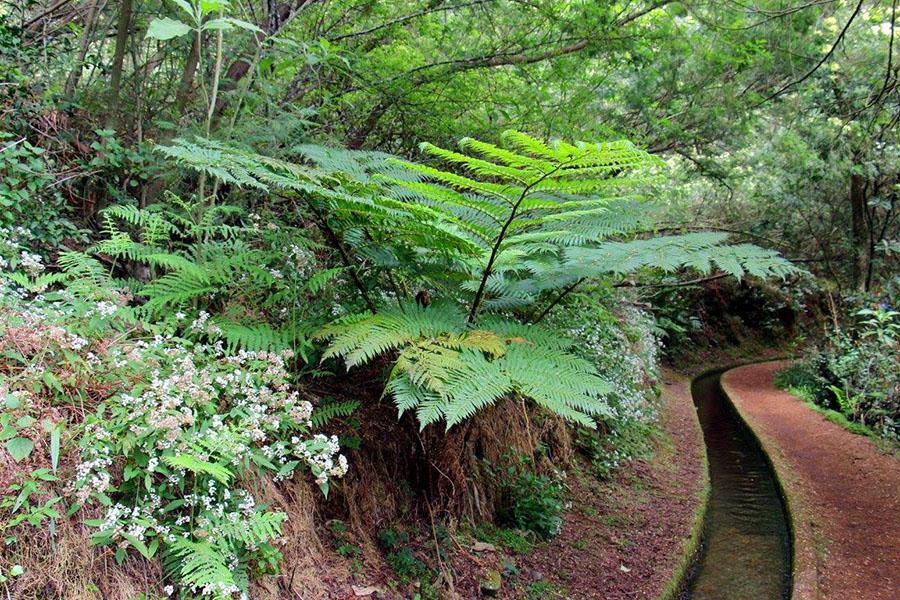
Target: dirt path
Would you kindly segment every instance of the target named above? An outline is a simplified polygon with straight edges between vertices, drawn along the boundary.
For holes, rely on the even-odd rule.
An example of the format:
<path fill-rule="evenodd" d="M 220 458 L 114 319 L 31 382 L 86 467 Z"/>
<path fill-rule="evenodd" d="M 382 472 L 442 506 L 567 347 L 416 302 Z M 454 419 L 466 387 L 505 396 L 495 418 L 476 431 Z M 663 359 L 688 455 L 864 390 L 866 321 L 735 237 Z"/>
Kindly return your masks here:
<path fill-rule="evenodd" d="M 774 463 L 784 486 L 795 524 L 796 552 L 794 599 L 895 600 L 900 597 L 900 461 L 879 451 L 870 440 L 847 431 L 810 409 L 800 400 L 774 386 L 774 374 L 787 363 L 764 363 L 733 369 L 722 377 L 723 386 L 739 411 L 758 435 Z"/>
<path fill-rule="evenodd" d="M 705 494 L 706 476 L 702 435 L 691 398 L 689 381 L 681 376 L 668 374 L 663 395 L 662 424 L 664 434 L 654 457 L 650 461 L 638 460 L 620 469 L 612 481 L 601 482 L 589 476 L 570 476 L 572 508 L 567 514 L 560 534 L 522 559 L 519 581 L 508 597 L 622 600 L 647 600 L 659 597 L 679 569 Z"/>

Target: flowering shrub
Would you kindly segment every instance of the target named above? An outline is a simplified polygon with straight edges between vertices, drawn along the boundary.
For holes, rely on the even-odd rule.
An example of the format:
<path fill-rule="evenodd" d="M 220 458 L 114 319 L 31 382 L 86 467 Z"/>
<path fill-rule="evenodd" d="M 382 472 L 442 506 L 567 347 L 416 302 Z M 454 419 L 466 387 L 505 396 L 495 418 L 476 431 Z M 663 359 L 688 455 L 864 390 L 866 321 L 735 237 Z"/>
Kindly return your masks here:
<path fill-rule="evenodd" d="M 628 305 L 618 308 L 614 314 L 600 304 L 591 311 L 579 312 L 577 322 L 568 329 L 567 334 L 579 341 L 580 352 L 597 365 L 601 375 L 612 387 L 608 400 L 614 414 L 612 419 L 621 423 L 634 422 L 648 423 L 654 419 L 656 414 L 653 400 L 656 396 L 653 386 L 657 377 L 660 342 L 652 327 L 652 317 L 637 308 Z"/>
<path fill-rule="evenodd" d="M 270 563 L 285 515 L 257 503 L 252 482 L 267 474 L 277 480 L 289 477 L 300 467 L 308 469 L 326 494 L 331 480 L 346 473 L 347 461 L 339 452 L 337 437 L 311 433 L 312 405 L 293 390 L 285 363 L 291 353 L 241 351 L 229 356 L 221 341 L 205 345 L 138 326 L 116 292 L 107 292 L 103 300 L 87 299 L 65 290 L 31 297 L 23 289 L 0 285 L 0 350 L 5 358 L 0 396 L 6 398 L 4 436 L 9 429 L 23 451 L 16 455 L 8 444 L 7 451 L 18 461 L 28 458 L 44 431 L 67 431 L 66 443 L 54 442 L 53 472 L 57 471 L 60 449 L 72 447 L 76 454 L 62 457 L 72 468 L 60 468 L 60 477 L 47 473 L 46 483 L 63 479 L 62 498 L 54 498 L 53 505 L 70 504 L 69 515 L 100 514 L 84 522 L 95 529 L 91 539 L 97 545 L 114 544 L 120 562 L 131 548 L 149 559 L 161 554 L 173 594 L 177 585 L 182 597 L 246 597 L 250 566 Z M 23 511 L 23 502 L 0 503 L 0 510 Z M 62 517 L 55 509 L 31 524 Z M 34 486 L 34 499 L 50 492 Z"/>

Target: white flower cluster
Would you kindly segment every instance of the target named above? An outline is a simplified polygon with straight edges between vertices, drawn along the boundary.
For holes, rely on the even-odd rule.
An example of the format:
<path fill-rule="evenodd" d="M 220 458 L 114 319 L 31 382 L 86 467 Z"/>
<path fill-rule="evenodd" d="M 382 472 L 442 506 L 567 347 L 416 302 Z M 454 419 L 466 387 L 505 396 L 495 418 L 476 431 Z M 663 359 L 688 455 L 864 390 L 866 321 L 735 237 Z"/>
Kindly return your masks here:
<path fill-rule="evenodd" d="M 16 227 L 0 227 L 0 269 L 6 269 L 10 264 L 10 259 L 20 259 L 24 256 L 34 256 L 23 250 L 23 245 L 34 238 L 31 232 L 20 226 Z M 40 257 L 37 257 L 37 262 L 40 263 Z"/>
<path fill-rule="evenodd" d="M 213 336 L 219 336 L 222 332 L 220 327 L 210 320 L 210 315 L 205 311 L 200 311 L 196 319 L 190 324 L 189 329 L 191 333 L 200 334 L 207 334 Z M 182 320 L 184 317 L 184 313 L 176 313 L 176 320 Z"/>
<path fill-rule="evenodd" d="M 571 336 L 584 342 L 583 348 L 595 361 L 601 374 L 612 388 L 608 398 L 616 419 L 620 424 L 635 423 L 649 423 L 655 419 L 656 407 L 653 401 L 652 383 L 656 376 L 661 343 L 650 327 L 651 318 L 637 308 L 626 305 L 617 309 L 621 326 L 611 326 L 597 319 L 569 331 Z"/>
<path fill-rule="evenodd" d="M 45 270 L 45 266 L 42 261 L 42 256 L 22 250 L 20 254 L 20 265 L 32 275 L 36 275 Z"/>
<path fill-rule="evenodd" d="M 271 525 L 284 519 L 254 497 L 254 480 L 262 472 L 280 481 L 306 466 L 323 490 L 331 480 L 345 474 L 348 466 L 335 436 L 311 435 L 313 406 L 292 387 L 288 364 L 293 354 L 243 351 L 227 356 L 222 343 L 195 344 L 163 334 L 147 340 L 132 340 L 108 327 L 79 328 L 93 315 L 110 316 L 120 307 L 119 302 L 52 301 L 0 297 L 0 327 L 33 362 L 0 385 L 0 392 L 26 397 L 22 382 L 40 381 L 46 371 L 60 374 L 77 366 L 80 381 L 95 375 L 102 386 L 103 399 L 78 431 L 81 457 L 70 486 L 79 504 L 104 504 L 94 540 L 124 548 L 141 544 L 148 546 L 175 544 L 181 539 L 212 544 L 221 555 L 236 565 L 264 543 L 274 543 Z M 193 597 L 238 597 L 238 588 L 220 584 L 182 591 Z M 199 313 L 196 326 L 205 330 L 211 325 L 209 314 Z M 83 360 L 70 362 L 69 352 L 77 353 Z M 75 332 L 91 331 L 90 339 Z M 166 594 L 179 594 L 175 585 Z"/>
<path fill-rule="evenodd" d="M 131 393 L 121 393 L 107 400 L 108 412 L 86 426 L 82 465 L 78 467 L 76 489 L 81 500 L 110 490 L 114 484 L 119 491 L 125 482 L 111 472 L 112 464 L 124 461 L 133 481 L 141 481 L 131 505 L 116 503 L 108 508 L 101 529 L 112 543 L 127 544 L 128 537 L 142 541 L 153 536 L 168 544 L 178 538 L 200 538 L 219 547 L 231 547 L 237 538 L 249 551 L 254 547 L 251 523 L 261 510 L 251 492 L 218 479 L 213 474 L 224 468 L 232 475 L 250 476 L 250 463 L 270 471 L 278 480 L 291 476 L 299 464 L 306 464 L 320 486 L 326 487 L 330 479 L 343 476 L 349 467 L 335 436 L 305 436 L 311 426 L 312 405 L 291 388 L 286 363 L 292 353 L 242 351 L 228 357 L 219 345 L 200 345 L 189 348 L 167 337 L 158 337 L 151 341 L 137 343 L 126 353 L 120 350 L 108 352 L 107 360 L 127 366 L 140 382 Z M 191 592 L 201 595 L 225 597 L 239 593 L 236 589 L 208 586 Z M 200 313 L 198 327 L 204 327 L 210 316 Z M 179 504 L 171 509 L 172 498 L 178 498 Z M 189 456 L 189 462 L 172 460 Z"/>
<path fill-rule="evenodd" d="M 104 318 L 107 318 L 115 315 L 119 308 L 119 306 L 113 302 L 104 300 L 96 303 L 95 308 L 88 314 L 96 314 Z"/>
<path fill-rule="evenodd" d="M 309 277 L 315 273 L 316 267 L 316 263 L 314 255 L 308 250 L 292 243 L 289 247 L 290 254 L 293 259 L 293 264 L 300 277 Z"/>
<path fill-rule="evenodd" d="M 294 453 L 305 458 L 316 478 L 316 482 L 321 486 L 326 484 L 330 477 L 340 478 L 348 471 L 348 464 L 345 456 L 339 454 L 340 449 L 337 436 L 328 437 L 317 433 L 312 440 L 302 441 L 297 438 L 292 438 L 292 442 L 295 446 Z"/>

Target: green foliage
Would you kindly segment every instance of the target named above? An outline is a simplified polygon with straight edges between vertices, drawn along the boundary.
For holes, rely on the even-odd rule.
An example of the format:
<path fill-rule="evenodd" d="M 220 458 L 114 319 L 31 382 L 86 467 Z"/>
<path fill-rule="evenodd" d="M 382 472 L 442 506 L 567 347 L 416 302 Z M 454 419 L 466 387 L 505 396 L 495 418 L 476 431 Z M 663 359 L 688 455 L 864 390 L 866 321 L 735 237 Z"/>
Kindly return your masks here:
<path fill-rule="evenodd" d="M 626 274 L 649 268 L 669 273 L 684 269 L 691 269 L 708 276 L 717 267 L 719 271 L 739 279 L 747 275 L 763 279 L 775 277 L 782 278 L 798 270 L 776 252 L 748 244 L 725 245 L 729 235 L 716 232 L 702 232 L 634 240 L 627 242 L 607 242 L 596 247 L 580 251 L 572 251 L 567 259 L 576 265 L 582 264 L 601 272 Z"/>
<path fill-rule="evenodd" d="M 600 395 L 608 388 L 590 363 L 567 352 L 569 344 L 566 340 L 554 339 L 553 333 L 536 326 L 524 326 L 502 321 L 483 320 L 483 329 L 467 325 L 464 314 L 453 305 L 432 305 L 426 308 L 415 305 L 405 305 L 400 308 L 338 321 L 322 330 L 318 336 L 334 338 L 323 357 L 342 356 L 349 367 L 370 361 L 375 357 L 390 351 L 398 352 L 385 392 L 392 395 L 400 413 L 414 409 L 422 426 L 444 419 L 448 428 L 508 394 L 519 394 L 573 421 L 592 426 L 592 418 L 606 411 Z"/>
<path fill-rule="evenodd" d="M 291 228 L 273 224 L 274 228 L 262 228 L 235 205 L 208 206 L 171 196 L 168 202 L 141 209 L 127 204 L 111 207 L 103 213 L 107 238 L 95 245 L 95 251 L 143 268 L 143 276 L 151 280 L 145 284 L 139 282 L 134 289 L 147 300 L 141 307 L 141 313 L 157 319 L 165 315 L 183 314 L 176 326 L 188 326 L 187 314 L 199 317 L 184 333 L 205 335 L 222 340 L 229 350 L 278 351 L 288 349 L 304 354 L 309 351 L 308 338 L 309 328 L 301 320 L 299 302 L 305 295 L 320 293 L 339 272 L 308 272 L 313 265 L 306 248 L 309 244 Z M 278 247 L 284 234 L 291 238 L 290 255 Z M 283 312 L 283 319 L 265 318 L 265 311 Z M 249 226 L 240 221 L 246 218 L 252 222 Z"/>
<path fill-rule="evenodd" d="M 820 348 L 813 348 L 804 359 L 778 374 L 775 383 L 784 388 L 793 390 L 825 409 L 833 409 L 845 419 L 877 432 L 886 439 L 896 442 L 900 433 L 900 383 L 897 378 L 897 365 L 900 359 L 900 313 L 878 305 L 857 311 L 855 320 L 848 331 L 834 331 Z"/>
<path fill-rule="evenodd" d="M 338 401 L 333 399 L 325 398 L 316 406 L 311 419 L 311 423 L 314 428 L 319 428 L 338 418 L 348 418 L 360 405 L 359 400 Z"/>
<path fill-rule="evenodd" d="M 385 554 L 385 560 L 392 569 L 400 582 L 406 584 L 417 581 L 424 584 L 424 591 L 430 592 L 430 580 L 434 575 L 428 567 L 416 554 L 410 544 L 409 534 L 405 531 L 394 529 L 383 529 L 378 534 L 378 541 Z M 427 597 L 431 597 L 431 593 L 427 593 Z"/>
<path fill-rule="evenodd" d="M 489 523 L 481 523 L 476 526 L 473 533 L 475 538 L 480 541 L 501 547 L 511 552 L 519 554 L 526 554 L 532 549 L 533 543 L 522 530 L 498 527 Z"/>
<path fill-rule="evenodd" d="M 572 420 L 590 425 L 592 418 L 607 412 L 601 396 L 609 390 L 591 365 L 570 355 L 566 341 L 549 342 L 554 334 L 536 327 L 523 328 L 504 317 L 478 318 L 481 310 L 508 310 L 531 305 L 550 292 L 608 275 L 654 268 L 665 272 L 687 267 L 709 274 L 714 263 L 731 275 L 782 276 L 794 269 L 776 254 L 748 245 L 724 246 L 725 236 L 707 233 L 634 240 L 630 242 L 603 242 L 607 237 L 649 230 L 652 223 L 634 197 L 637 187 L 651 180 L 645 171 L 657 161 L 627 142 L 572 145 L 562 142 L 549 145 L 513 130 L 503 134 L 504 147 L 468 139 L 460 141 L 461 153 L 423 144 L 423 151 L 467 173 L 460 174 L 417 163 L 396 162 L 417 176 L 369 175 L 368 167 L 379 162 L 365 160 L 352 172 L 364 174 L 359 185 L 386 182 L 386 193 L 410 206 L 425 206 L 453 237 L 467 240 L 469 252 L 454 255 L 442 236 L 405 249 L 390 240 L 391 232 L 377 233 L 378 223 L 367 223 L 372 238 L 395 248 L 391 261 L 414 271 L 455 299 L 469 305 L 465 317 L 455 303 L 433 303 L 427 310 L 397 298 L 399 307 L 381 309 L 378 313 L 344 318 L 323 329 L 319 335 L 332 341 L 323 358 L 340 356 L 350 368 L 386 353 L 398 353 L 386 389 L 402 412 L 414 408 L 422 426 L 444 419 L 449 427 L 508 394 L 518 393 Z M 342 164 L 329 155 L 307 153 L 321 165 Z M 454 256 L 451 261 L 438 262 L 438 254 Z"/>
<path fill-rule="evenodd" d="M 569 596 L 569 592 L 562 586 L 546 581 L 536 581 L 529 584 L 526 592 L 528 600 L 543 600 L 549 598 L 565 598 Z"/>
<path fill-rule="evenodd" d="M 49 249 L 54 248 L 66 237 L 76 234 L 76 228 L 70 219 L 68 207 L 61 193 L 45 150 L 33 145 L 24 137 L 18 137 L 0 130 L 0 228 L 18 227 L 27 232 L 33 247 Z"/>
<path fill-rule="evenodd" d="M 501 491 L 501 501 L 496 513 L 499 525 L 532 532 L 543 540 L 549 539 L 558 533 L 562 525 L 562 514 L 564 507 L 564 487 L 558 478 L 545 475 L 539 475 L 532 471 L 529 464 L 525 461 L 512 465 L 503 472 L 496 474 L 500 477 Z"/>
<path fill-rule="evenodd" d="M 3 373 L 22 397 L 0 417 L 0 450 L 22 488 L 4 510 L 53 530 L 54 515 L 37 513 L 50 498 L 71 502 L 73 461 L 88 464 L 107 490 L 84 497 L 101 513 L 125 507 L 96 541 L 117 546 L 115 555 L 163 556 L 168 580 L 184 583 L 186 596 L 245 592 L 250 574 L 277 571 L 278 512 L 268 506 L 235 510 L 236 497 L 255 490 L 259 476 L 287 477 L 308 455 L 288 459 L 287 441 L 297 434 L 317 452 L 331 441 L 301 436 L 338 418 L 356 424 L 357 400 L 324 401 L 301 420 L 270 403 L 312 374 L 333 378 L 332 366 L 387 365 L 385 394 L 425 425 L 441 421 L 449 428 L 505 397 L 531 402 L 594 430 L 578 434 L 584 450 L 606 469 L 640 451 L 655 410 L 657 332 L 682 336 L 697 325 L 697 311 L 676 291 L 650 328 L 643 285 L 655 290 L 728 275 L 743 282 L 789 276 L 796 272 L 777 253 L 739 242 L 764 239 L 826 274 L 842 291 L 882 286 L 897 269 L 897 78 L 884 50 L 892 50 L 895 15 L 886 2 L 867 5 L 851 28 L 855 3 L 706 3 L 436 2 L 337 0 L 328 3 L 213 0 L 83 3 L 78 11 L 29 0 L 0 9 L 0 113 L 10 134 L 0 133 L 0 313 Z M 896 317 L 883 308 L 837 333 L 808 363 L 810 390 L 851 419 L 896 434 Z M 209 397 L 193 392 L 233 368 L 247 371 L 252 383 L 239 391 L 215 381 Z M 544 497 L 549 483 L 516 474 L 522 497 Z M 102 233 L 100 242 L 83 248 L 71 220 Z M 417 570 L 413 550 L 396 546 L 397 572 Z M 268 411 L 262 439 L 244 436 L 255 424 L 250 406 Z M 39 461 L 51 476 L 17 503 Z M 266 380 L 267 362 L 281 360 L 286 374 L 276 384 Z M 858 182 L 863 190 L 861 217 L 845 203 Z M 141 402 L 165 404 L 182 402 L 150 420 Z M 218 509 L 174 504 L 202 493 Z M 767 328 L 773 314 L 742 309 L 758 327 Z M 614 140 L 603 143 L 546 142 L 551 137 Z M 737 233 L 703 232 L 703 222 Z M 650 301 L 666 304 L 661 290 Z"/>

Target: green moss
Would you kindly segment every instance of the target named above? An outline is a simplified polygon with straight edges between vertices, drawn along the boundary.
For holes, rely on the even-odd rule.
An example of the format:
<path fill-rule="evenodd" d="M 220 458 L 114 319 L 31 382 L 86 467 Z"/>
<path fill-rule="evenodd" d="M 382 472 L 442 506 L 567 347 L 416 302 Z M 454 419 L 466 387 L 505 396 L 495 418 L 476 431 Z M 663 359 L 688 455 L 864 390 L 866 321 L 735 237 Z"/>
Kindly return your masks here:
<path fill-rule="evenodd" d="M 549 598 L 569 598 L 568 591 L 564 587 L 545 581 L 538 581 L 529 584 L 526 593 L 528 600 L 539 600 Z"/>
<path fill-rule="evenodd" d="M 532 549 L 533 543 L 522 531 L 514 529 L 503 528 L 487 523 L 477 525 L 473 532 L 474 536 L 477 540 L 499 546 L 508 551 L 519 554 L 526 554 Z"/>
<path fill-rule="evenodd" d="M 700 493 L 699 502 L 693 514 L 692 525 L 679 562 L 662 593 L 654 600 L 675 600 L 684 587 L 687 574 L 697 559 L 701 545 L 706 515 L 708 511 L 711 492 L 711 484 L 709 479 L 708 460 L 705 442 L 702 438 L 702 431 L 697 420 L 696 432 L 701 438 L 699 448 L 701 449 L 700 456 L 702 471 L 703 487 Z M 696 377 L 701 377 L 707 373 L 703 372 Z"/>

